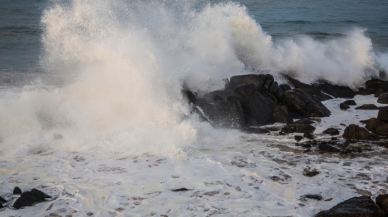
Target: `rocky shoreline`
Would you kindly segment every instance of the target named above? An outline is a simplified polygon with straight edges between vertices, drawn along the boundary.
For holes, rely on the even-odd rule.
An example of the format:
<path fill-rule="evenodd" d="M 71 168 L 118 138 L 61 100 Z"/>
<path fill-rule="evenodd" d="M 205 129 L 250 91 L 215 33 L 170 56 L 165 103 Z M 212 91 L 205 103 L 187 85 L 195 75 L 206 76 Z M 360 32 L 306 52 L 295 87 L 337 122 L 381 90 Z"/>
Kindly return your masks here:
<path fill-rule="evenodd" d="M 358 105 L 351 99 L 356 95 L 373 95 L 378 98 L 377 103 L 388 104 L 388 82 L 377 79 L 372 79 L 368 81 L 357 91 L 345 86 L 333 85 L 326 81 L 319 81 L 310 85 L 299 81 L 289 76 L 283 75 L 288 84 L 279 84 L 271 74 L 250 74 L 230 77 L 230 80 L 225 80 L 225 89 L 210 92 L 202 97 L 187 89 L 183 92 L 192 107 L 192 112 L 198 114 L 203 120 L 208 122 L 217 128 L 227 128 L 238 129 L 247 133 L 266 134 L 271 131 L 275 131 L 284 136 L 291 133 L 303 133 L 303 136 L 295 135 L 295 140 L 298 142 L 304 138 L 309 139 L 302 143 L 294 144 L 305 149 L 304 153 L 311 152 L 315 146 L 314 152 L 322 153 L 338 153 L 345 155 L 355 152 L 362 152 L 362 149 L 358 149 L 351 145 L 361 141 L 367 143 L 376 144 L 382 147 L 388 148 L 388 107 L 378 107 L 373 104 L 366 104 L 356 107 L 357 110 L 379 110 L 378 116 L 361 122 L 365 127 L 353 124 L 347 126 L 342 136 L 346 142 L 339 142 L 335 136 L 328 141 L 320 141 L 314 140 L 314 133 L 315 129 L 311 124 L 323 117 L 331 116 L 331 111 L 320 102 L 335 98 L 344 98 L 349 99 L 337 105 L 343 110 L 347 110 L 352 106 Z M 340 203 L 327 211 L 322 211 L 314 216 L 321 217 L 337 216 L 358 217 L 378 217 L 388 216 L 388 194 L 377 196 L 376 203 L 368 196 L 354 197 Z M 330 128 L 322 132 L 333 136 L 341 134 L 337 128 Z M 265 127 L 275 123 L 285 123 L 283 127 L 273 129 Z M 311 172 L 307 172 L 312 176 L 320 173 Z M 323 198 L 318 194 L 318 198 Z"/>

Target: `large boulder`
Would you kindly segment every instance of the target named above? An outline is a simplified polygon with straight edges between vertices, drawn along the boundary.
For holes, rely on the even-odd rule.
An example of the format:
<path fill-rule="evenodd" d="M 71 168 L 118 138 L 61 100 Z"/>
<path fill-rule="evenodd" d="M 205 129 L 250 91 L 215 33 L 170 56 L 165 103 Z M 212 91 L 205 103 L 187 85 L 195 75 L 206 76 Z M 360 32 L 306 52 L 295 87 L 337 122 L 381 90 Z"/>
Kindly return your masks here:
<path fill-rule="evenodd" d="M 346 128 L 343 135 L 343 138 L 348 139 L 352 139 L 369 140 L 377 140 L 379 139 L 378 135 L 373 134 L 369 133 L 366 129 L 357 125 L 352 124 L 347 127 Z"/>
<path fill-rule="evenodd" d="M 384 194 L 386 195 L 381 195 L 377 196 L 376 200 L 376 204 L 387 213 L 388 216 L 388 194 Z"/>
<path fill-rule="evenodd" d="M 377 97 L 381 92 L 380 87 L 383 86 L 388 86 L 388 81 L 384 81 L 379 79 L 374 79 L 376 78 L 369 80 L 365 83 L 364 87 L 359 89 L 358 94 L 363 95 L 368 95 L 375 94 Z"/>
<path fill-rule="evenodd" d="M 382 84 L 377 90 L 375 94 L 375 97 L 379 97 L 381 94 L 386 93 L 388 92 L 388 85 L 384 84 Z"/>
<path fill-rule="evenodd" d="M 384 122 L 379 120 L 376 118 L 372 118 L 366 121 L 366 124 L 365 128 L 370 131 L 375 132 L 377 127 L 382 126 L 388 124 Z"/>
<path fill-rule="evenodd" d="M 383 104 L 388 104 L 388 93 L 383 93 L 379 95 L 378 98 L 377 102 Z"/>
<path fill-rule="evenodd" d="M 197 105 L 204 114 L 203 114 L 215 127 L 228 128 L 241 129 L 244 125 L 244 115 L 242 107 L 237 97 L 233 96 L 229 96 L 226 101 L 216 101 L 212 102 L 200 101 Z"/>
<path fill-rule="evenodd" d="M 305 117 L 326 117 L 330 115 L 331 113 L 321 102 L 303 90 L 298 88 L 295 89 L 286 91 L 283 96 L 283 99 L 288 108 L 293 112 L 297 113 L 302 116 Z"/>
<path fill-rule="evenodd" d="M 293 120 L 289 115 L 287 107 L 283 105 L 279 105 L 281 106 L 276 106 L 274 109 L 273 116 L 276 122 L 285 123 L 292 123 L 293 121 Z"/>
<path fill-rule="evenodd" d="M 379 108 L 379 110 L 378 114 L 377 119 L 381 121 L 388 122 L 388 107 L 381 107 L 383 108 Z"/>
<path fill-rule="evenodd" d="M 256 91 L 252 95 L 249 100 L 248 108 L 253 115 L 257 121 L 259 125 L 264 125 L 276 122 L 273 116 L 273 109 L 271 105 L 262 94 Z"/>
<path fill-rule="evenodd" d="M 380 135 L 384 136 L 388 136 L 388 124 L 385 124 L 377 127 L 376 128 L 375 132 Z"/>
<path fill-rule="evenodd" d="M 313 87 L 336 98 L 353 98 L 356 94 L 357 93 L 350 88 L 346 86 L 336 85 L 331 84 L 327 81 L 322 81 L 312 84 Z"/>
<path fill-rule="evenodd" d="M 230 89 L 232 90 L 236 88 L 237 86 L 245 84 L 252 84 L 254 85 L 256 90 L 261 90 L 262 86 L 264 85 L 265 81 L 266 80 L 265 75 L 249 74 L 245 75 L 231 76 L 230 81 L 226 89 Z"/>
<path fill-rule="evenodd" d="M 347 200 L 333 207 L 329 210 L 319 212 L 315 217 L 386 217 L 386 213 L 378 206 L 375 203 L 370 197 L 366 196 L 362 196 L 360 197 L 354 197 Z"/>
<path fill-rule="evenodd" d="M 46 198 L 50 198 L 52 197 L 48 195 L 39 190 L 35 189 L 30 190 L 32 191 L 27 191 L 23 193 L 22 194 L 15 202 L 13 206 L 14 208 L 18 209 L 22 207 L 29 206 L 31 206 L 37 203 L 44 202 Z"/>

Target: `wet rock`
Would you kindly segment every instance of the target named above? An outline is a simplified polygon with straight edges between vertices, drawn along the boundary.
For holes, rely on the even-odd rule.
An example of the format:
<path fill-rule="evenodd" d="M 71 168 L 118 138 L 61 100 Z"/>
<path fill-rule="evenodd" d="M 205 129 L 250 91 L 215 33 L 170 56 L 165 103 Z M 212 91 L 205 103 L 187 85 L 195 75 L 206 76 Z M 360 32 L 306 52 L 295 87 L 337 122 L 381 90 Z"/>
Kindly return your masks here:
<path fill-rule="evenodd" d="M 317 200 L 319 201 L 323 199 L 324 198 L 320 195 L 316 194 L 309 194 L 301 196 L 301 200 L 304 201 L 308 201 L 305 199 L 312 199 Z"/>
<path fill-rule="evenodd" d="M 182 93 L 185 98 L 186 98 L 189 103 L 191 103 L 195 104 L 197 99 L 197 97 L 196 93 L 192 92 L 194 91 L 187 90 L 183 90 Z"/>
<path fill-rule="evenodd" d="M 206 102 L 204 101 L 198 102 L 197 106 L 200 108 L 206 118 L 209 119 L 213 126 L 217 127 L 228 128 L 239 129 L 243 127 L 245 123 L 244 120 L 244 116 L 243 109 L 236 97 L 229 96 L 226 102 L 222 101 Z"/>
<path fill-rule="evenodd" d="M 388 104 L 388 93 L 383 93 L 379 95 L 377 102 L 383 104 Z"/>
<path fill-rule="evenodd" d="M 309 177 L 313 177 L 319 174 L 321 173 L 319 171 L 315 169 L 310 171 L 311 170 L 305 169 L 303 175 Z"/>
<path fill-rule="evenodd" d="M 192 189 L 183 188 L 180 188 L 176 189 L 172 189 L 171 191 L 175 192 L 179 192 L 192 191 Z"/>
<path fill-rule="evenodd" d="M 303 139 L 303 137 L 298 135 L 295 135 L 294 138 L 295 140 L 299 142 L 299 141 Z"/>
<path fill-rule="evenodd" d="M 21 189 L 19 187 L 15 187 L 13 191 L 13 194 L 16 195 L 21 195 L 22 193 Z"/>
<path fill-rule="evenodd" d="M 281 106 L 276 106 L 274 109 L 273 116 L 276 122 L 283 123 L 292 123 L 293 120 L 292 119 L 289 115 L 287 107 L 283 105 L 279 105 Z"/>
<path fill-rule="evenodd" d="M 346 128 L 343 135 L 343 138 L 348 139 L 353 139 L 370 140 L 377 140 L 379 139 L 378 135 L 373 134 L 369 133 L 366 129 L 357 125 L 352 124 L 347 127 Z"/>
<path fill-rule="evenodd" d="M 244 128 L 242 131 L 246 133 L 255 134 L 268 134 L 270 131 L 267 129 L 255 127 L 247 127 L 249 128 Z"/>
<path fill-rule="evenodd" d="M 241 104 L 245 106 L 248 106 L 250 98 L 255 91 L 255 85 L 251 84 L 244 84 L 240 85 L 234 89 L 233 95 L 237 97 Z"/>
<path fill-rule="evenodd" d="M 334 98 L 324 93 L 310 85 L 299 81 L 289 76 L 285 75 L 285 77 L 295 88 L 299 88 L 303 90 L 307 93 L 313 96 L 319 100 L 320 101 L 328 100 Z"/>
<path fill-rule="evenodd" d="M 385 124 L 377 127 L 376 128 L 375 132 L 380 135 L 384 136 L 388 136 L 388 124 Z"/>
<path fill-rule="evenodd" d="M 259 125 L 265 125 L 270 124 L 275 122 L 275 119 L 273 115 L 274 112 L 271 105 L 263 95 L 256 91 L 252 95 L 249 100 L 248 107 L 251 113 L 252 113 Z"/>
<path fill-rule="evenodd" d="M 238 86 L 244 84 L 253 84 L 256 90 L 261 90 L 261 89 L 264 84 L 265 80 L 265 76 L 261 75 L 253 74 L 247 74 L 249 75 L 244 75 L 232 76 L 230 79 L 230 81 L 226 89 L 230 89 L 232 90 L 236 88 Z"/>
<path fill-rule="evenodd" d="M 370 131 L 374 132 L 375 131 L 377 127 L 382 126 L 388 124 L 384 122 L 379 120 L 376 118 L 372 118 L 368 120 L 364 123 L 366 124 L 365 128 Z"/>
<path fill-rule="evenodd" d="M 349 105 L 357 105 L 355 101 L 353 100 L 346 100 L 348 101 L 344 101 L 343 103 Z"/>
<path fill-rule="evenodd" d="M 340 105 L 340 109 L 345 110 L 349 109 L 350 107 L 350 106 L 344 103 L 341 103 Z"/>
<path fill-rule="evenodd" d="M 281 131 L 285 133 L 313 133 L 315 131 L 315 127 L 312 126 L 307 124 L 288 124 L 284 127 L 283 127 Z"/>
<path fill-rule="evenodd" d="M 3 198 L 0 196 L 0 205 L 2 203 L 6 203 L 7 201 Z"/>
<path fill-rule="evenodd" d="M 346 86 L 336 85 L 331 84 L 327 81 L 322 81 L 312 84 L 313 87 L 336 98 L 353 98 L 356 94 L 357 93 L 350 88 Z"/>
<path fill-rule="evenodd" d="M 39 190 L 35 189 L 30 190 L 32 191 L 27 191 L 23 193 L 22 194 L 15 202 L 13 206 L 14 208 L 18 209 L 22 207 L 29 206 L 31 206 L 37 203 L 44 202 L 46 198 L 50 198 L 52 197 L 48 195 Z"/>
<path fill-rule="evenodd" d="M 384 194 L 386 195 L 381 195 L 377 196 L 376 200 L 376 204 L 388 214 L 388 194 Z"/>
<path fill-rule="evenodd" d="M 320 148 L 318 149 L 324 152 L 328 152 L 333 153 L 340 152 L 340 150 L 339 149 L 334 147 L 330 145 L 321 143 L 318 148 Z"/>
<path fill-rule="evenodd" d="M 304 153 L 311 152 L 311 149 L 309 148 L 304 151 L 302 152 Z"/>
<path fill-rule="evenodd" d="M 388 85 L 384 84 L 382 85 L 380 85 L 375 94 L 375 97 L 380 97 L 383 93 L 387 93 L 388 91 Z"/>
<path fill-rule="evenodd" d="M 388 82 L 378 79 L 373 79 L 369 80 L 365 83 L 364 88 L 360 88 L 358 92 L 358 94 L 363 95 L 379 94 L 377 93 L 381 90 L 379 90 L 380 87 L 386 85 L 388 86 Z"/>
<path fill-rule="evenodd" d="M 356 107 L 355 109 L 360 110 L 379 110 L 379 107 L 375 106 L 377 105 L 371 104 L 364 104 L 364 105 Z"/>
<path fill-rule="evenodd" d="M 312 139 L 314 139 L 314 136 L 312 134 L 305 132 L 303 136 L 304 137 L 311 140 Z"/>
<path fill-rule="evenodd" d="M 388 107 L 382 107 L 381 109 L 380 107 L 378 114 L 377 119 L 381 121 L 388 122 Z"/>
<path fill-rule="evenodd" d="M 302 119 L 301 119 L 297 121 L 293 122 L 296 124 L 311 124 L 316 123 L 309 118 L 304 118 Z"/>
<path fill-rule="evenodd" d="M 331 113 L 320 101 L 313 97 L 312 96 L 301 89 L 296 88 L 296 89 L 286 91 L 283 96 L 283 99 L 288 108 L 292 111 L 296 113 L 297 113 L 303 117 L 326 117 L 330 115 Z"/>
<path fill-rule="evenodd" d="M 281 84 L 280 86 L 279 84 L 279 89 L 283 90 L 283 92 L 290 90 L 291 90 L 291 87 L 287 84 Z"/>
<path fill-rule="evenodd" d="M 327 129 L 321 133 L 332 135 L 339 135 L 339 133 L 340 133 L 338 129 L 334 128 L 329 128 Z"/>
<path fill-rule="evenodd" d="M 317 217 L 373 217 L 385 217 L 386 215 L 384 211 L 379 207 L 376 205 L 374 201 L 367 196 L 363 196 L 361 197 L 354 197 L 347 200 L 331 208 L 330 210 L 324 211 L 319 212 L 316 216 Z"/>

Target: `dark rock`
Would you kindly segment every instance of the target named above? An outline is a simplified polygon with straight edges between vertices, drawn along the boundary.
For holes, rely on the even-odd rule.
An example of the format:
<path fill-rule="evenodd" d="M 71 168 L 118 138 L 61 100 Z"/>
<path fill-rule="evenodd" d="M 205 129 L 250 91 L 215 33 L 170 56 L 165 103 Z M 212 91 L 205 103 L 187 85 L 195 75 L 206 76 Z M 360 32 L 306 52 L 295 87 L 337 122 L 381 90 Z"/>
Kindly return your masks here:
<path fill-rule="evenodd" d="M 331 84 L 327 81 L 320 81 L 320 82 L 312 84 L 313 87 L 336 98 L 353 98 L 356 94 L 357 93 L 350 88 L 346 86 L 336 85 Z"/>
<path fill-rule="evenodd" d="M 332 137 L 331 140 L 337 140 L 337 138 L 336 137 Z"/>
<path fill-rule="evenodd" d="M 210 103 L 202 101 L 197 104 L 203 112 L 205 117 L 211 122 L 213 126 L 217 127 L 228 128 L 240 129 L 244 124 L 244 116 L 243 109 L 241 105 L 236 97 L 231 96 L 228 97 L 226 102 L 222 101 L 217 101 Z"/>
<path fill-rule="evenodd" d="M 375 106 L 377 105 L 371 104 L 364 104 L 364 105 L 356 107 L 355 109 L 360 110 L 379 110 L 379 107 Z"/>
<path fill-rule="evenodd" d="M 383 104 L 388 104 L 388 93 L 382 93 L 378 98 L 377 102 Z"/>
<path fill-rule="evenodd" d="M 317 200 L 319 201 L 323 199 L 324 198 L 320 195 L 316 194 L 309 194 L 301 196 L 301 200 L 306 201 L 306 199 L 312 199 Z"/>
<path fill-rule="evenodd" d="M 388 148 L 388 142 L 386 141 L 384 142 L 378 142 L 377 146 L 378 145 L 382 147 L 387 148 Z"/>
<path fill-rule="evenodd" d="M 375 97 L 380 97 L 380 95 L 384 94 L 382 93 L 387 93 L 388 91 L 388 85 L 384 84 L 382 85 L 380 85 L 375 94 Z"/>
<path fill-rule="evenodd" d="M 266 74 L 265 77 L 265 82 L 263 88 L 267 90 L 269 90 L 271 86 L 274 81 L 274 79 L 272 75 L 268 74 Z"/>
<path fill-rule="evenodd" d="M 332 135 L 339 135 L 339 133 L 340 133 L 338 129 L 334 128 L 329 128 L 327 129 L 321 133 Z"/>
<path fill-rule="evenodd" d="M 352 105 L 357 105 L 355 101 L 353 100 L 348 100 L 342 103 L 345 103 L 343 104 Z"/>
<path fill-rule="evenodd" d="M 304 151 L 302 152 L 304 153 L 311 152 L 311 149 L 309 148 Z"/>
<path fill-rule="evenodd" d="M 181 192 L 188 191 L 192 191 L 192 189 L 183 188 L 179 188 L 177 189 L 173 189 L 170 191 L 177 192 Z"/>
<path fill-rule="evenodd" d="M 256 90 L 261 90 L 262 86 L 263 86 L 265 81 L 265 77 L 259 75 L 253 74 L 249 74 L 247 75 L 240 75 L 231 77 L 230 80 L 229 84 L 227 85 L 227 89 L 233 90 L 234 89 L 238 86 L 240 85 L 247 84 L 253 84 Z"/>
<path fill-rule="evenodd" d="M 334 98 L 322 92 L 321 91 L 316 89 L 312 86 L 308 84 L 301 82 L 286 75 L 285 74 L 285 78 L 292 84 L 293 84 L 295 88 L 298 88 L 303 90 L 307 93 L 315 97 L 320 101 L 328 100 Z"/>
<path fill-rule="evenodd" d="M 379 139 L 378 135 L 373 134 L 369 133 L 366 129 L 357 125 L 352 124 L 347 127 L 346 128 L 343 135 L 343 138 L 348 139 L 353 139 L 370 140 L 377 140 Z"/>
<path fill-rule="evenodd" d="M 36 189 L 32 189 L 31 191 L 27 191 L 23 193 L 22 194 L 15 202 L 13 206 L 14 208 L 18 209 L 22 207 L 29 206 L 31 206 L 37 203 L 44 202 L 46 198 L 50 198 L 52 197 Z"/>
<path fill-rule="evenodd" d="M 384 136 L 388 136 L 388 124 L 385 124 L 377 127 L 376 128 L 375 132 L 380 135 Z"/>
<path fill-rule="evenodd" d="M 350 107 L 350 106 L 344 103 L 341 103 L 340 105 L 340 109 L 345 110 L 349 109 Z"/>
<path fill-rule="evenodd" d="M 275 121 L 275 117 L 274 119 L 273 115 L 274 112 L 271 105 L 266 99 L 263 95 L 256 91 L 252 95 L 249 100 L 248 108 L 253 115 L 257 121 L 259 125 L 265 125 L 276 122 Z"/>
<path fill-rule="evenodd" d="M 280 130 L 279 135 L 286 135 L 286 133 L 281 131 Z"/>
<path fill-rule="evenodd" d="M 377 119 L 381 121 L 388 122 L 388 107 L 382 107 L 381 109 L 380 107 L 378 114 Z"/>
<path fill-rule="evenodd" d="M 254 134 L 266 134 L 270 132 L 269 130 L 261 128 L 253 127 L 249 127 L 242 130 L 242 131 L 247 133 Z"/>
<path fill-rule="evenodd" d="M 295 135 L 294 138 L 295 140 L 299 142 L 299 141 L 303 139 L 303 137 L 298 135 Z"/>
<path fill-rule="evenodd" d="M 292 119 L 289 115 L 287 107 L 283 105 L 279 106 L 276 106 L 274 109 L 273 116 L 276 122 L 285 123 L 292 123 L 293 120 Z"/>
<path fill-rule="evenodd" d="M 388 214 L 388 194 L 384 194 L 386 195 L 381 195 L 377 196 L 376 200 L 376 204 Z"/>
<path fill-rule="evenodd" d="M 340 152 L 340 150 L 334 147 L 327 144 L 325 144 L 321 143 L 319 146 L 319 150 L 326 152 L 332 152 L 330 153 Z"/>
<path fill-rule="evenodd" d="M 284 127 L 282 126 L 263 126 L 260 128 L 265 129 L 271 131 L 279 131 Z"/>
<path fill-rule="evenodd" d="M 302 119 L 301 119 L 297 121 L 294 122 L 294 124 L 311 124 L 316 123 L 309 118 L 304 118 Z"/>
<path fill-rule="evenodd" d="M 292 111 L 304 117 L 325 117 L 329 116 L 331 112 L 318 100 L 313 97 L 301 89 L 295 89 L 286 91 L 283 96 L 283 99 L 288 108 Z"/>
<path fill-rule="evenodd" d="M 281 84 L 280 86 L 279 84 L 279 89 L 283 90 L 283 92 L 290 90 L 291 90 L 291 87 L 287 84 Z"/>
<path fill-rule="evenodd" d="M 2 203 L 6 203 L 7 201 L 3 198 L 0 196 L 0 205 Z"/>
<path fill-rule="evenodd" d="M 312 139 L 314 139 L 314 136 L 312 134 L 305 132 L 303 136 L 303 137 L 307 138 L 311 140 Z"/>
<path fill-rule="evenodd" d="M 343 202 L 331 208 L 330 210 L 324 211 L 319 212 L 316 216 L 317 217 L 385 217 L 386 215 L 384 211 L 376 205 L 374 201 L 367 196 L 362 196 L 360 197 L 354 197 Z"/>
<path fill-rule="evenodd" d="M 305 169 L 303 175 L 309 177 L 313 177 L 319 174 L 321 173 L 319 171 L 315 169 L 310 171 L 311 170 Z"/>
<path fill-rule="evenodd" d="M 365 128 L 370 131 L 375 132 L 377 127 L 382 126 L 388 124 L 384 122 L 379 120 L 376 118 L 372 118 L 368 120 L 364 123 L 366 124 Z"/>
<path fill-rule="evenodd" d="M 255 91 L 255 85 L 251 84 L 244 84 L 240 85 L 234 89 L 233 95 L 237 97 L 241 104 L 245 106 L 248 106 L 250 98 Z"/>
<path fill-rule="evenodd" d="M 193 92 L 189 90 L 183 90 L 182 93 L 185 98 L 186 98 L 189 103 L 191 103 L 195 104 L 197 99 L 197 97 L 196 93 Z"/>
<path fill-rule="evenodd" d="M 369 80 L 365 83 L 365 87 L 359 89 L 358 94 L 363 95 L 365 95 L 378 94 L 380 86 L 387 85 L 388 85 L 388 83 L 387 81 L 383 81 L 379 79 L 374 79 L 376 78 Z"/>
<path fill-rule="evenodd" d="M 281 131 L 285 133 L 313 133 L 315 131 L 315 127 L 312 126 L 307 124 L 288 124 L 284 127 L 283 127 Z"/>
<path fill-rule="evenodd" d="M 21 195 L 22 193 L 21 189 L 19 187 L 15 187 L 13 191 L 13 194 L 16 195 Z"/>

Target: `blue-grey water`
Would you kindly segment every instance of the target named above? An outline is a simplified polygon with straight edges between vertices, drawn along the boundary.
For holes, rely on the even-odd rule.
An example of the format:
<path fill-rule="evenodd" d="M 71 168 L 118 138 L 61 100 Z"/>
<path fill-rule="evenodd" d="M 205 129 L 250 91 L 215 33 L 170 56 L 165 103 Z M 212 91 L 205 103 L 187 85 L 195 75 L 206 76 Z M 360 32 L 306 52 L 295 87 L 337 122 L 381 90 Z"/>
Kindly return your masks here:
<path fill-rule="evenodd" d="M 362 28 L 366 30 L 366 35 L 372 39 L 373 47 L 376 51 L 385 52 L 388 50 L 388 0 L 342 0 L 240 0 L 239 3 L 246 6 L 250 14 L 274 40 L 281 38 L 292 37 L 303 35 L 309 35 L 319 40 L 342 37 L 344 33 L 353 28 Z M 49 0 L 0 0 L 0 70 L 2 74 L 7 73 L 38 73 L 43 71 L 39 61 L 42 51 L 41 37 L 43 30 L 40 22 L 43 10 L 49 7 Z M 207 3 L 205 0 L 198 3 L 199 8 Z M 226 1 L 213 0 L 209 3 L 217 3 Z"/>

